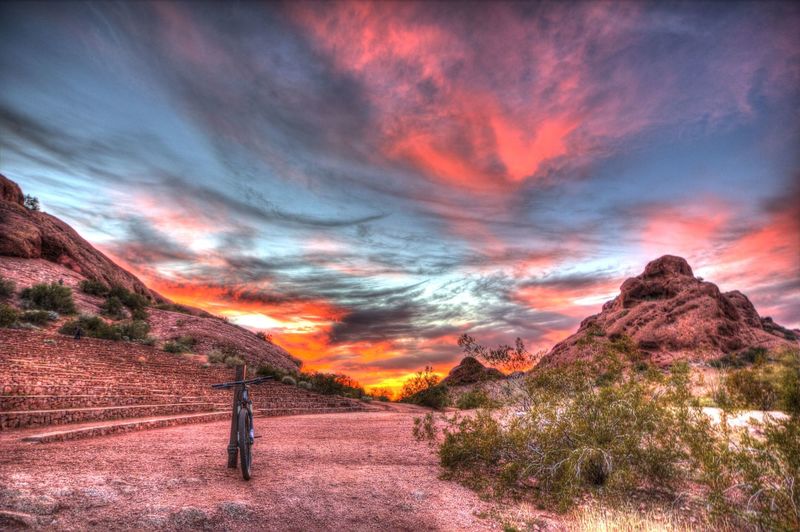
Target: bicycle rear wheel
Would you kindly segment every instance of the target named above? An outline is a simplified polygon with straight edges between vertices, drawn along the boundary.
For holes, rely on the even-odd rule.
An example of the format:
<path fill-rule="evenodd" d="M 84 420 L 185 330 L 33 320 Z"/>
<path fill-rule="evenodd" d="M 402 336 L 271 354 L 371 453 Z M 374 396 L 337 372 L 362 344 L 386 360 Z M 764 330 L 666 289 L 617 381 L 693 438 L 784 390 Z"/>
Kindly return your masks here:
<path fill-rule="evenodd" d="M 238 441 L 240 460 L 242 475 L 245 480 L 249 480 L 251 476 L 251 455 L 250 432 L 251 421 L 247 409 L 243 408 L 239 411 L 238 434 Z"/>

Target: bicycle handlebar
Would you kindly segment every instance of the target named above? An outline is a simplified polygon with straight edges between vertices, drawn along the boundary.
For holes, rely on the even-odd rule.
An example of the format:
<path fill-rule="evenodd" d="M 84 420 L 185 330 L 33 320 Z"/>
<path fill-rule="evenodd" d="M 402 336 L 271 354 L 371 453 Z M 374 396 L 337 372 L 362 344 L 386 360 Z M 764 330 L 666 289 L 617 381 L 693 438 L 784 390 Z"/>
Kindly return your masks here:
<path fill-rule="evenodd" d="M 258 377 L 248 380 L 244 380 L 236 381 L 214 384 L 211 385 L 212 388 L 219 389 L 229 388 L 235 386 L 240 385 L 255 384 L 259 384 L 274 378 L 271 376 L 261 376 L 263 377 Z"/>

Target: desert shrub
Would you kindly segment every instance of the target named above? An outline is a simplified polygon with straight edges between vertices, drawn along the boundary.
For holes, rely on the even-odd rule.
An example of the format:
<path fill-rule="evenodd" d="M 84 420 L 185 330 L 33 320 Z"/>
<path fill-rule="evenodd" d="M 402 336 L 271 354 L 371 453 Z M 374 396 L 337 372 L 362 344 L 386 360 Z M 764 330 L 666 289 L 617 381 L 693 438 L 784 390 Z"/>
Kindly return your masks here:
<path fill-rule="evenodd" d="M 455 405 L 460 409 L 467 410 L 467 409 L 484 408 L 488 408 L 494 406 L 494 403 L 485 391 L 481 389 L 475 389 L 459 395 Z"/>
<path fill-rule="evenodd" d="M 426 366 L 425 368 L 408 378 L 404 383 L 400 393 L 400 400 L 401 402 L 420 392 L 428 389 L 437 385 L 440 380 L 439 376 L 434 373 L 432 366 Z"/>
<path fill-rule="evenodd" d="M 528 368 L 533 365 L 535 359 L 534 355 L 527 351 L 521 338 L 516 338 L 514 347 L 508 345 L 502 344 L 493 349 L 486 348 L 478 343 L 475 338 L 465 333 L 460 336 L 458 340 L 458 346 L 462 348 L 465 355 L 481 359 L 488 364 L 502 367 L 510 372 L 519 371 Z"/>
<path fill-rule="evenodd" d="M 400 393 L 400 402 L 410 403 L 437 409 L 441 409 L 445 407 L 449 401 L 447 385 L 440 384 L 440 379 L 433 371 L 432 366 L 426 366 L 425 368 L 407 379 L 404 383 Z"/>
<path fill-rule="evenodd" d="M 208 361 L 211 363 L 222 363 L 229 367 L 233 367 L 244 364 L 245 360 L 240 354 L 238 350 L 235 346 L 228 344 L 223 344 L 218 346 L 208 354 Z M 260 371 L 261 367 L 259 370 L 258 375 L 263 375 Z"/>
<path fill-rule="evenodd" d="M 401 400 L 403 402 L 424 406 L 440 410 L 449 405 L 448 387 L 443 384 L 439 384 L 418 392 Z"/>
<path fill-rule="evenodd" d="M 306 381 L 299 381 L 297 384 L 298 387 L 308 390 L 310 390 L 312 387 L 311 383 Z"/>
<path fill-rule="evenodd" d="M 246 362 L 242 357 L 238 356 L 229 356 L 225 358 L 224 363 L 227 367 L 231 368 L 242 365 Z"/>
<path fill-rule="evenodd" d="M 760 354 L 753 365 L 729 371 L 722 376 L 722 384 L 717 392 L 717 402 L 723 406 L 766 410 L 779 409 L 789 413 L 800 413 L 800 353 L 797 349 L 774 354 L 771 361 Z"/>
<path fill-rule="evenodd" d="M 371 396 L 367 395 L 363 395 L 361 398 L 362 401 L 368 403 L 372 401 L 373 399 Z"/>
<path fill-rule="evenodd" d="M 529 490 L 543 501 L 566 507 L 586 496 L 593 498 L 621 497 L 651 486 L 675 493 L 689 483 L 699 484 L 711 519 L 767 530 L 797 530 L 800 525 L 800 492 L 796 487 L 800 472 L 800 418 L 796 415 L 778 419 L 767 416 L 758 431 L 728 425 L 726 410 L 718 424 L 702 412 L 689 390 L 689 368 L 684 364 L 676 364 L 667 380 L 653 379 L 629 371 L 621 379 L 597 386 L 590 365 L 578 364 L 569 367 L 543 368 L 527 380 L 529 399 L 517 416 L 495 416 L 483 409 L 473 416 L 445 418 L 441 433 L 431 414 L 415 420 L 414 436 L 438 442 L 441 464 L 462 480 L 479 479 L 517 490 Z"/>
<path fill-rule="evenodd" d="M 0 304 L 0 327 L 10 327 L 14 325 L 17 321 L 19 317 L 19 312 L 14 308 L 8 305 Z"/>
<path fill-rule="evenodd" d="M 147 338 L 150 328 L 149 324 L 145 321 L 133 319 L 132 320 L 120 323 L 114 326 L 120 333 L 124 340 L 144 340 Z"/>
<path fill-rule="evenodd" d="M 184 345 L 176 341 L 166 341 L 162 349 L 166 352 L 176 354 L 180 354 L 188 351 L 188 348 Z"/>
<path fill-rule="evenodd" d="M 311 383 L 313 391 L 326 395 L 339 395 L 354 398 L 359 398 L 365 394 L 364 390 L 359 383 L 347 375 L 317 372 L 306 376 L 307 380 Z"/>
<path fill-rule="evenodd" d="M 30 195 L 31 194 L 26 194 L 24 197 L 23 203 L 26 208 L 33 211 L 40 211 L 40 203 L 38 197 Z"/>
<path fill-rule="evenodd" d="M 129 309 L 132 319 L 137 320 L 146 321 L 148 317 L 146 309 L 149 305 L 149 301 L 145 296 L 132 292 L 121 286 L 113 286 L 108 293 L 108 299 L 117 298 L 123 305 Z"/>
<path fill-rule="evenodd" d="M 720 357 L 709 362 L 710 366 L 718 369 L 737 368 L 742 368 L 766 362 L 768 355 L 767 349 L 760 347 L 751 347 L 737 353 L 728 353 Z"/>
<path fill-rule="evenodd" d="M 31 308 L 43 310 L 50 310 L 64 314 L 72 314 L 76 312 L 76 308 L 72 296 L 72 290 L 67 286 L 56 283 L 50 284 L 38 284 L 23 290 L 20 295 L 25 305 Z"/>
<path fill-rule="evenodd" d="M 118 341 L 122 340 L 131 341 L 144 341 L 148 339 L 149 326 L 146 322 L 138 321 L 132 321 L 115 324 L 110 324 L 106 322 L 101 318 L 97 316 L 80 316 L 79 318 L 71 320 L 64 324 L 59 330 L 60 333 L 68 335 L 74 335 L 79 326 L 85 336 Z"/>
<path fill-rule="evenodd" d="M 296 381 L 293 377 L 286 375 L 288 376 L 284 376 L 281 380 L 282 383 L 292 385 L 297 385 Z"/>
<path fill-rule="evenodd" d="M 10 298 L 14 295 L 15 291 L 15 285 L 14 281 L 5 279 L 0 275 L 0 301 L 6 300 Z"/>
<path fill-rule="evenodd" d="M 288 374 L 286 372 L 268 365 L 262 365 L 257 369 L 256 374 L 260 376 L 271 376 L 276 380 L 280 380 Z"/>
<path fill-rule="evenodd" d="M 126 315 L 124 309 L 125 308 L 122 302 L 117 296 L 112 296 L 107 298 L 101 307 L 101 311 L 106 315 L 114 319 L 123 319 Z"/>
<path fill-rule="evenodd" d="M 102 282 L 92 279 L 87 279 L 80 282 L 79 287 L 82 292 L 87 294 L 101 297 L 105 297 L 109 294 L 110 288 Z"/>
<path fill-rule="evenodd" d="M 20 321 L 21 321 L 41 326 L 58 319 L 59 317 L 58 313 L 52 311 L 34 310 L 30 310 L 22 313 L 19 317 Z"/>
<path fill-rule="evenodd" d="M 768 372 L 761 368 L 742 368 L 730 372 L 724 379 L 724 384 L 735 405 L 745 408 L 754 408 L 762 410 L 772 410 L 778 402 L 778 390 L 774 382 L 772 372 Z"/>
<path fill-rule="evenodd" d="M 154 308 L 161 310 L 177 312 L 187 314 L 192 314 L 191 310 L 186 306 L 174 303 L 168 303 L 160 303 L 154 306 Z"/>
<path fill-rule="evenodd" d="M 375 387 L 370 390 L 370 395 L 375 399 L 384 402 L 389 402 L 393 398 L 394 394 L 390 388 L 384 387 Z"/>
<path fill-rule="evenodd" d="M 262 340 L 269 343 L 272 343 L 272 335 L 263 331 L 258 331 L 257 333 L 256 331 L 256 336 Z"/>
<path fill-rule="evenodd" d="M 442 465 L 449 470 L 471 476 L 486 476 L 507 487 L 517 488 L 533 480 L 542 499 L 565 507 L 569 506 L 582 494 L 592 492 L 605 495 L 625 493 L 648 483 L 667 487 L 676 477 L 676 470 L 685 454 L 676 443 L 678 413 L 661 394 L 653 396 L 651 382 L 640 377 L 614 381 L 598 387 L 591 372 L 579 365 L 572 369 L 559 368 L 542 371 L 529 382 L 527 408 L 503 424 L 484 409 L 474 416 L 451 420 L 444 430 L 439 454 Z"/>

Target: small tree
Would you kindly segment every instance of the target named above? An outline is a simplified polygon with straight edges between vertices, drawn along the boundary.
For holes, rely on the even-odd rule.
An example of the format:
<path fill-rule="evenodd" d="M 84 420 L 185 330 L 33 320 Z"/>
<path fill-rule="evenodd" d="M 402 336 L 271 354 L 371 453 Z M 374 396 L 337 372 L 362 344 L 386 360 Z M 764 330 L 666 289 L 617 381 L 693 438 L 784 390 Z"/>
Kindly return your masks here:
<path fill-rule="evenodd" d="M 428 365 L 425 368 L 406 380 L 403 385 L 400 395 L 400 401 L 405 400 L 418 393 L 429 389 L 437 385 L 440 380 L 439 376 L 434 373 L 432 366 Z"/>
<path fill-rule="evenodd" d="M 15 283 L 11 280 L 7 280 L 0 276 L 0 301 L 8 299 L 12 297 L 15 291 Z"/>
<path fill-rule="evenodd" d="M 37 197 L 33 196 L 27 193 L 24 198 L 24 206 L 30 210 L 35 211 L 40 211 L 40 203 Z"/>
<path fill-rule="evenodd" d="M 494 349 L 489 349 L 477 343 L 476 339 L 465 333 L 460 336 L 458 340 L 458 345 L 462 348 L 466 355 L 482 359 L 485 363 L 495 366 L 500 366 L 507 370 L 512 372 L 527 369 L 534 363 L 534 356 L 526 350 L 524 343 L 520 337 L 516 338 L 514 347 L 503 344 Z"/>

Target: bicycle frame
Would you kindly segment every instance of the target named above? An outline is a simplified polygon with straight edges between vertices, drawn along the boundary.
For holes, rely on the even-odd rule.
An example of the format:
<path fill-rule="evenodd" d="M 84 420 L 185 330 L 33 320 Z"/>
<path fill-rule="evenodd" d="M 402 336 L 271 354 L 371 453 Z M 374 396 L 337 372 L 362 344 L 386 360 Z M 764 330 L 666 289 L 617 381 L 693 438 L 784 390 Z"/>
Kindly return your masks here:
<path fill-rule="evenodd" d="M 215 389 L 222 389 L 235 388 L 235 407 L 232 412 L 231 438 L 228 448 L 229 459 L 228 467 L 236 467 L 236 456 L 238 447 L 242 468 L 242 474 L 245 480 L 250 479 L 251 449 L 255 439 L 253 417 L 253 407 L 248 386 L 250 384 L 259 384 L 273 378 L 268 376 L 248 380 L 244 379 L 211 385 Z M 245 372 L 237 370 L 237 377 Z"/>

